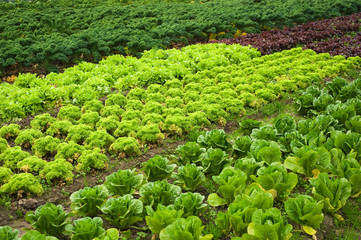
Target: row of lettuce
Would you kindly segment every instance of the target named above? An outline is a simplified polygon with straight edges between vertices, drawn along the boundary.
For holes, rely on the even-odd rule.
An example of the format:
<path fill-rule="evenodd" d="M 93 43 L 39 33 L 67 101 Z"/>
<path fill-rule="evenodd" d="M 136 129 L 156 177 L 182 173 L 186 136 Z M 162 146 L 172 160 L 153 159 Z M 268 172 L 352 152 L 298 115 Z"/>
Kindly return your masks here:
<path fill-rule="evenodd" d="M 26 117 L 57 106 L 71 104 L 81 107 L 91 101 L 109 95 L 114 89 L 120 93 L 132 89 L 127 96 L 129 103 L 122 100 L 119 104 L 123 109 L 127 103 L 128 108 L 140 111 L 139 116 L 144 114 L 144 108 L 158 108 L 157 114 L 163 114 L 162 106 L 155 106 L 154 103 L 165 104 L 167 108 L 182 110 L 189 113 L 205 109 L 210 121 L 217 121 L 231 114 L 238 114 L 244 108 L 238 106 L 257 106 L 275 99 L 287 92 L 294 91 L 299 87 L 305 87 L 326 77 L 333 77 L 360 66 L 361 58 L 337 56 L 332 57 L 328 54 L 317 54 L 313 51 L 296 48 L 278 53 L 260 57 L 260 52 L 252 48 L 236 45 L 214 44 L 194 45 L 177 50 L 152 50 L 144 53 L 142 58 L 126 57 L 118 55 L 112 56 L 96 64 L 85 62 L 68 69 L 62 74 L 49 74 L 43 79 L 30 74 L 20 75 L 13 84 L 4 83 L 0 84 L 0 118 L 3 122 Z M 216 96 L 220 91 L 224 97 Z M 150 86 L 147 90 L 141 88 L 145 86 Z M 220 109 L 217 113 L 215 107 Z M 200 99 L 199 93 L 203 94 Z M 219 107 L 218 102 L 223 106 Z"/>
<path fill-rule="evenodd" d="M 73 5 L 70 11 L 68 6 L 57 5 L 49 7 L 46 1 L 31 1 L 27 3 L 12 4 L 4 3 L 0 4 L 0 71 L 8 71 L 16 68 L 21 72 L 24 66 L 46 66 L 50 72 L 54 70 L 54 64 L 64 64 L 81 59 L 100 61 L 101 57 L 116 54 L 126 54 L 140 56 L 143 51 L 155 48 L 163 49 L 179 45 L 187 45 L 193 42 L 206 42 L 211 36 L 219 38 L 228 38 L 238 35 L 242 32 L 252 33 L 276 27 L 281 28 L 320 19 L 328 18 L 360 12 L 361 8 L 360 2 L 356 0 L 316 0 L 312 1 L 300 0 L 275 1 L 226 0 L 218 1 L 184 3 L 180 2 L 172 3 L 154 3 L 139 5 L 124 5 L 122 1 L 117 4 L 105 1 L 102 5 L 93 6 L 78 4 Z"/>
<path fill-rule="evenodd" d="M 38 115 L 30 122 L 30 126 L 21 126 L 17 124 L 4 125 L 0 130 L 0 159 L 7 182 L 14 173 L 15 182 L 24 181 L 24 187 L 29 180 L 36 182 L 38 176 L 49 184 L 54 184 L 60 181 L 72 184 L 74 167 L 78 172 L 88 172 L 94 169 L 108 169 L 109 154 L 122 158 L 141 154 L 144 145 L 155 144 L 169 135 L 183 136 L 189 132 L 213 124 L 225 125 L 227 120 L 241 116 L 246 112 L 246 107 L 257 107 L 276 99 L 286 93 L 296 91 L 298 88 L 321 82 L 323 77 L 335 76 L 358 66 L 361 58 L 345 58 L 341 56 L 331 57 L 327 54 L 317 54 L 310 50 L 303 51 L 298 48 L 286 51 L 253 59 L 229 66 L 214 67 L 210 70 L 199 71 L 195 74 L 189 74 L 181 80 L 175 78 L 162 84 L 151 84 L 147 89 L 135 87 L 126 94 L 116 93 L 109 94 L 104 102 L 97 100 L 98 92 L 84 92 L 89 98 L 82 106 L 68 105 L 61 107 L 56 118 L 47 113 Z M 217 51 L 228 50 L 223 52 L 224 55 L 233 54 L 234 58 L 250 58 L 247 54 L 257 54 L 256 50 L 237 46 L 207 45 L 208 48 L 216 48 Z M 14 86 L 31 91 L 37 83 L 43 84 L 39 78 L 18 78 Z M 104 80 L 93 83 L 100 91 L 110 87 Z M 125 80 L 121 79 L 118 84 L 138 85 L 137 81 L 132 84 L 129 80 L 133 78 L 135 74 Z M 73 79 L 66 80 L 63 75 L 48 75 L 64 83 Z M 154 57 L 162 58 L 166 52 L 159 50 L 152 53 Z M 13 192 L 9 184 L 0 188 L 4 192 Z M 243 56 L 230 51 L 234 48 L 242 50 Z M 37 188 L 37 193 L 42 194 L 42 188 Z M 205 61 L 210 64 L 217 66 L 218 63 Z M 71 72 L 84 66 L 73 68 Z M 89 65 L 96 69 L 98 65 Z M 187 47 L 198 49 L 199 46 Z M 179 50 L 171 50 L 178 54 Z M 218 56 L 217 61 L 223 61 Z M 78 100 L 82 96 L 77 94 Z"/>
<path fill-rule="evenodd" d="M 241 122 L 241 135 L 231 140 L 223 130 L 212 130 L 199 135 L 196 142 L 189 142 L 177 148 L 175 156 L 170 161 L 166 158 L 158 155 L 145 162 L 140 170 L 120 170 L 106 177 L 104 184 L 79 190 L 70 196 L 72 212 L 68 213 L 59 205 L 47 204 L 25 215 L 34 230 L 27 233 L 57 237 L 69 236 L 73 239 L 118 239 L 119 233 L 116 229 L 104 230 L 100 216 L 116 228 L 125 236 L 131 234 L 131 226 L 136 226 L 144 220 L 150 231 L 161 239 L 213 239 L 211 234 L 202 235 L 203 226 L 200 217 L 207 208 L 224 206 L 227 211 L 219 211 L 214 221 L 217 228 L 221 229 L 225 236 L 230 236 L 234 239 L 291 239 L 293 226 L 287 222 L 292 221 L 301 225 L 304 232 L 314 236 L 323 222 L 325 212 L 340 220 L 344 219 L 336 212 L 344 206 L 350 197 L 357 198 L 361 193 L 361 98 L 361 78 L 351 83 L 339 77 L 326 84 L 325 88 L 309 87 L 296 98 L 295 103 L 300 113 L 317 116 L 297 121 L 290 115 L 281 115 L 273 119 L 272 124 L 266 124 L 250 119 Z M 217 186 L 216 191 L 209 194 L 205 204 L 204 185 L 208 180 Z M 306 179 L 305 188 L 312 189 L 312 194 L 296 188 L 299 179 Z M 17 232 L 8 227 L 2 227 L 5 236 L 13 235 L 15 240 Z M 70 217 L 74 215 L 81 218 L 71 222 Z M 13 194 L 20 190 L 30 191 L 24 188 L 13 189 Z M 3 186 L 20 186 L 10 182 Z M 286 217 L 282 213 L 280 209 L 284 209 Z"/>
<path fill-rule="evenodd" d="M 216 42 L 230 44 L 239 44 L 245 46 L 251 45 L 259 50 L 263 54 L 269 54 L 280 51 L 303 45 L 303 49 L 311 49 L 319 53 L 329 53 L 332 55 L 342 55 L 347 57 L 354 56 L 361 56 L 361 50 L 360 46 L 361 42 L 360 36 L 361 26 L 361 13 L 356 13 L 349 16 L 345 16 L 311 22 L 296 26 L 292 28 L 274 29 L 257 34 L 248 34 L 234 38 L 218 40 L 209 40 L 212 42 Z"/>

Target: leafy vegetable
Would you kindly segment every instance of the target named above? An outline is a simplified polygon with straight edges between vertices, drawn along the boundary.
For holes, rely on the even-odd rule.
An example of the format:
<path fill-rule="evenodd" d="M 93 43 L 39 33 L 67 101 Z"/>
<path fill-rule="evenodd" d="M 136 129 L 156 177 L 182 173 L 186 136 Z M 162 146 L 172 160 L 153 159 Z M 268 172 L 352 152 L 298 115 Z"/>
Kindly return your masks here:
<path fill-rule="evenodd" d="M 33 193 L 39 196 L 43 194 L 44 191 L 42 185 L 40 184 L 38 179 L 33 175 L 29 173 L 19 173 L 21 174 L 16 174 L 12 176 L 8 182 L 1 186 L 0 191 L 0 192 L 5 193 L 10 193 L 8 194 L 14 193 L 18 193 L 19 191 L 23 191 L 26 193 Z"/>
<path fill-rule="evenodd" d="M 175 179 L 174 184 L 181 186 L 182 189 L 189 191 L 193 191 L 199 186 L 205 183 L 206 182 L 206 178 L 203 172 L 202 173 L 203 168 L 201 167 L 197 167 L 193 162 L 192 164 L 188 164 L 184 166 L 179 167 L 178 169 L 178 173 L 173 173 L 172 176 Z"/>
<path fill-rule="evenodd" d="M 214 149 L 213 148 L 209 148 L 208 150 L 200 155 L 200 160 L 204 169 L 204 173 L 205 172 L 212 175 L 216 175 L 220 173 L 225 167 L 229 165 L 231 161 L 225 152 L 218 148 Z"/>
<path fill-rule="evenodd" d="M 72 209 L 76 214 L 81 215 L 93 217 L 97 215 L 99 211 L 99 208 L 106 199 L 108 198 L 109 194 L 108 190 L 105 186 L 101 185 L 97 185 L 92 188 L 88 187 L 86 187 L 82 189 L 71 194 L 70 199 L 72 203 L 71 206 Z"/>
<path fill-rule="evenodd" d="M 196 142 L 187 142 L 186 144 L 178 146 L 176 149 L 177 152 L 179 156 L 179 162 L 184 165 L 191 163 L 198 162 L 199 160 L 200 155 L 205 152 L 205 149 L 200 147 Z"/>
<path fill-rule="evenodd" d="M 183 212 L 183 216 L 181 217 L 186 217 L 194 215 L 195 216 L 199 216 L 206 210 L 207 206 L 206 204 L 202 204 L 205 197 L 198 193 L 186 192 L 188 193 L 182 193 L 175 199 L 174 204 L 174 209 L 177 210 L 182 210 Z"/>
<path fill-rule="evenodd" d="M 176 164 L 168 164 L 169 160 L 159 155 L 156 155 L 156 156 L 150 159 L 146 162 L 143 164 L 143 168 L 141 169 L 145 174 L 148 181 L 152 181 L 161 180 L 168 178 L 172 173 L 174 170 L 176 166 Z"/>
<path fill-rule="evenodd" d="M 166 207 L 160 204 L 159 203 L 156 212 L 151 209 L 147 209 L 148 215 L 150 215 L 145 217 L 146 223 L 150 230 L 154 233 L 159 234 L 164 228 L 173 223 L 176 219 L 181 218 L 183 214 L 182 210 L 175 210 L 171 207 Z"/>
<path fill-rule="evenodd" d="M 19 230 L 15 229 L 16 230 L 11 230 L 13 229 L 9 226 L 0 226 L 0 238 L 4 240 L 15 240 L 19 239 L 17 237 L 19 233 Z"/>
<path fill-rule="evenodd" d="M 220 130 L 214 129 L 216 130 L 209 131 L 204 135 L 200 135 L 197 140 L 197 141 L 200 145 L 200 146 L 208 148 L 218 148 L 224 150 L 222 151 L 226 151 L 230 149 L 231 145 L 227 140 L 227 134 L 221 128 Z"/>
<path fill-rule="evenodd" d="M 132 137 L 119 137 L 109 148 L 109 150 L 119 154 L 119 155 L 121 158 L 125 158 L 127 156 L 139 155 L 140 153 L 140 146 L 136 139 Z"/>
<path fill-rule="evenodd" d="M 41 178 L 45 178 L 46 180 L 49 184 L 53 181 L 64 181 L 68 183 L 69 184 L 73 182 L 73 178 L 74 176 L 72 172 L 73 168 L 72 164 L 68 162 L 64 159 L 59 158 L 46 164 L 43 170 L 40 171 L 39 175 Z"/>
<path fill-rule="evenodd" d="M 107 176 L 105 180 L 104 184 L 109 191 L 113 194 L 122 196 L 123 195 L 128 194 L 132 194 L 134 193 L 136 189 L 138 189 L 143 182 L 143 175 L 141 174 L 136 173 L 134 168 L 133 170 L 128 169 L 126 170 L 118 170 L 118 171 Z"/>
<path fill-rule="evenodd" d="M 67 226 L 67 231 L 71 232 L 71 240 L 85 240 L 94 239 L 95 237 L 99 237 L 104 236 L 106 232 L 104 228 L 102 227 L 103 225 L 103 220 L 99 217 L 92 218 L 88 217 L 78 219 L 74 221 L 72 225 Z"/>
<path fill-rule="evenodd" d="M 102 151 L 98 148 L 94 148 L 93 150 L 85 150 L 79 158 L 78 160 L 78 164 L 75 168 L 79 171 L 84 171 L 86 172 L 91 170 L 92 169 L 106 169 L 108 166 L 108 157 L 104 154 L 100 152 Z"/>

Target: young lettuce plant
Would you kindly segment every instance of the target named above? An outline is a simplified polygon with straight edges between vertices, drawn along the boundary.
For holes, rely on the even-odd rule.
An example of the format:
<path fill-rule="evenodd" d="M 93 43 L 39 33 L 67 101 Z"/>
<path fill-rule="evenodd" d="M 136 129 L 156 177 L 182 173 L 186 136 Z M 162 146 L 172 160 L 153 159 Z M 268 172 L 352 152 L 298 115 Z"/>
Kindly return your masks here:
<path fill-rule="evenodd" d="M 182 193 L 175 199 L 174 204 L 174 209 L 177 210 L 182 210 L 183 212 L 183 216 L 181 217 L 188 217 L 193 215 L 195 216 L 199 216 L 206 210 L 207 206 L 207 204 L 202 204 L 205 197 L 202 195 L 198 193 L 186 192 L 188 193 Z"/>
<path fill-rule="evenodd" d="M 123 195 L 125 196 L 115 198 L 111 198 L 106 201 L 99 209 L 105 214 L 105 218 L 112 224 L 118 228 L 122 230 L 127 228 L 137 222 L 142 220 L 143 206 L 143 202 L 137 199 L 133 199 L 132 195 Z"/>
<path fill-rule="evenodd" d="M 136 173 L 134 168 L 133 170 L 128 169 L 126 170 L 118 170 L 118 171 L 107 176 L 104 183 L 105 187 L 109 190 L 111 194 L 115 195 L 119 195 L 122 196 L 128 194 L 134 194 L 136 190 L 137 189 L 138 189 L 143 182 L 143 175 L 141 174 Z"/>
<path fill-rule="evenodd" d="M 252 146 L 252 141 L 250 137 L 248 136 L 240 136 L 242 137 L 237 137 L 232 146 L 233 150 L 232 155 L 237 158 L 239 158 L 246 157 L 248 154 L 250 150 L 251 144 Z"/>
<path fill-rule="evenodd" d="M 150 125 L 143 126 L 138 129 L 137 136 L 141 141 L 146 142 L 155 143 L 160 140 L 165 138 L 164 134 L 162 133 L 161 132 L 157 124 L 148 124 Z"/>
<path fill-rule="evenodd" d="M 52 123 L 56 121 L 56 119 L 52 117 L 49 113 L 45 113 L 45 114 L 38 115 L 31 121 L 30 125 L 32 129 L 39 130 L 43 132 L 44 132 L 50 127 Z"/>
<path fill-rule="evenodd" d="M 247 119 L 240 122 L 240 128 L 242 132 L 246 135 L 250 135 L 251 134 L 253 129 L 258 128 L 260 127 L 262 122 L 252 119 Z"/>
<path fill-rule="evenodd" d="M 322 211 L 323 207 L 323 203 L 315 201 L 311 196 L 305 195 L 300 195 L 295 198 L 289 198 L 285 203 L 285 210 L 288 216 L 294 221 L 301 225 L 303 229 L 307 234 L 312 235 L 316 235 L 316 229 L 320 228 L 321 223 L 323 222 L 324 216 Z"/>
<path fill-rule="evenodd" d="M 282 154 L 281 151 L 280 147 L 277 143 L 273 141 L 269 141 L 261 139 L 254 139 L 250 147 L 250 155 L 255 158 L 258 162 L 262 162 L 268 165 L 269 165 L 274 162 L 279 162 L 281 159 Z"/>
<path fill-rule="evenodd" d="M 21 161 L 17 163 L 17 168 L 24 172 L 38 172 L 44 168 L 48 162 L 35 156 L 31 156 L 31 157 L 26 158 Z"/>
<path fill-rule="evenodd" d="M 235 236 L 241 236 L 247 232 L 247 227 L 252 221 L 252 216 L 254 212 L 258 209 L 264 209 L 264 210 L 272 208 L 273 204 L 273 198 L 271 194 L 263 191 L 260 187 L 252 183 L 249 187 L 247 187 L 244 194 L 236 196 L 235 201 L 230 204 L 226 212 L 219 212 L 215 221 L 217 226 L 221 228 L 224 233 L 227 234 L 232 231 Z"/>
<path fill-rule="evenodd" d="M 204 172 L 211 175 L 218 175 L 226 166 L 230 165 L 230 164 L 232 160 L 228 158 L 228 156 L 225 152 L 218 148 L 214 149 L 213 148 L 209 148 L 208 150 L 200 155 L 200 160 L 204 169 Z"/>
<path fill-rule="evenodd" d="M 198 217 L 194 216 L 191 216 L 185 219 L 183 218 L 176 219 L 173 223 L 169 225 L 160 232 L 160 240 L 178 240 L 182 239 L 197 240 L 211 240 L 214 236 L 210 234 L 203 236 L 201 236 L 204 226 L 202 226 L 202 222 Z"/>
<path fill-rule="evenodd" d="M 21 239 L 22 240 L 58 240 L 58 238 L 52 236 L 48 236 L 39 232 L 40 231 L 35 230 L 31 230 L 27 232 L 26 232 Z"/>
<path fill-rule="evenodd" d="M 51 136 L 55 136 L 57 138 L 64 138 L 68 135 L 69 131 L 69 130 L 73 125 L 70 121 L 66 120 L 60 120 L 62 121 L 57 121 L 53 123 L 52 124 L 46 131 L 46 134 Z"/>
<path fill-rule="evenodd" d="M 279 116 L 273 119 L 273 124 L 277 132 L 277 135 L 282 136 L 283 136 L 288 132 L 296 131 L 296 123 L 292 116 L 288 115 L 279 115 Z"/>
<path fill-rule="evenodd" d="M 99 113 L 102 108 L 104 107 L 103 103 L 99 100 L 95 99 L 88 101 L 84 103 L 83 108 L 82 106 L 81 110 L 84 114 L 86 111 L 91 111 Z"/>
<path fill-rule="evenodd" d="M 63 159 L 60 158 L 53 161 L 49 162 L 45 165 L 44 169 L 40 171 L 39 176 L 44 179 L 46 179 L 47 183 L 50 184 L 56 180 L 64 181 L 69 184 L 73 183 L 73 178 L 74 176 L 72 172 L 73 168 L 74 168 L 72 164 Z"/>
<path fill-rule="evenodd" d="M 159 180 L 162 180 L 168 178 L 173 172 L 176 166 L 176 164 L 169 164 L 169 160 L 159 155 L 156 155 L 156 156 L 150 159 L 146 162 L 143 164 L 143 168 L 141 169 L 145 174 L 148 182 Z"/>
<path fill-rule="evenodd" d="M 115 93 L 117 94 L 112 94 L 108 95 L 107 100 L 106 98 L 105 104 L 106 106 L 117 105 L 121 107 L 123 107 L 125 106 L 127 101 L 126 97 L 123 94 L 119 93 Z"/>
<path fill-rule="evenodd" d="M 97 123 L 100 119 L 99 113 L 97 112 L 91 111 L 89 110 L 82 114 L 82 115 L 78 122 L 80 124 L 84 124 L 89 126 L 93 128 L 95 128 L 95 127 Z"/>
<path fill-rule="evenodd" d="M 61 158 L 63 158 L 67 160 L 68 162 L 72 163 L 76 162 L 84 150 L 84 146 L 78 144 L 72 141 L 67 142 L 69 143 L 60 143 L 56 149 L 57 153 L 54 158 L 56 159 Z"/>
<path fill-rule="evenodd" d="M 66 229 L 67 231 L 71 233 L 71 240 L 83 240 L 96 239 L 113 240 L 117 240 L 119 237 L 119 231 L 113 228 L 106 231 L 103 227 L 103 220 L 99 217 L 89 218 L 91 217 L 86 217 L 84 218 L 78 219 L 74 221 L 72 225 L 68 225 Z M 110 231 L 115 232 L 116 238 L 113 239 L 109 234 Z M 105 237 L 107 236 L 108 238 Z"/>
<path fill-rule="evenodd" d="M 250 135 L 252 139 L 261 139 L 269 141 L 277 141 L 278 137 L 277 136 L 277 131 L 274 127 L 270 125 L 265 125 L 267 126 L 261 126 L 263 127 L 253 129 L 251 135 Z"/>
<path fill-rule="evenodd" d="M 247 229 L 247 234 L 242 234 L 242 239 L 247 240 L 262 240 L 273 239 L 286 240 L 290 239 L 292 235 L 291 230 L 292 232 L 292 225 L 289 224 L 285 225 L 281 214 L 280 210 L 276 208 L 271 208 L 267 210 L 258 209 L 254 212 L 252 216 L 252 221 L 249 225 Z"/>
<path fill-rule="evenodd" d="M 219 176 L 213 176 L 212 178 L 215 183 L 219 185 L 218 191 L 222 197 L 218 196 L 218 194 L 214 193 L 210 194 L 207 201 L 212 206 L 219 206 L 229 204 L 233 202 L 235 198 L 235 196 L 241 194 L 246 187 L 247 175 L 242 171 L 229 166 L 224 168 L 223 169 Z"/>
<path fill-rule="evenodd" d="M 200 145 L 201 146 L 207 148 L 218 148 L 224 150 L 222 151 L 227 151 L 231 148 L 231 144 L 227 141 L 227 135 L 224 131 L 223 129 L 217 130 L 219 129 L 214 129 L 216 130 L 212 130 L 205 133 L 205 135 L 200 135 L 197 140 L 197 141 Z"/>
<path fill-rule="evenodd" d="M 15 229 L 14 231 L 10 226 L 0 226 L 0 239 L 5 240 L 16 240 L 20 239 L 18 238 L 19 230 Z"/>
<path fill-rule="evenodd" d="M 56 151 L 57 148 L 60 143 L 60 140 L 51 136 L 44 136 L 46 137 L 42 137 L 36 140 L 32 147 L 33 154 L 40 158 L 48 154 L 51 155 L 55 155 Z"/>
<path fill-rule="evenodd" d="M 35 212 L 31 211 L 26 214 L 25 218 L 32 226 L 36 230 L 43 234 L 51 236 L 58 237 L 64 232 L 66 227 L 69 223 L 68 222 L 68 218 L 72 216 L 72 214 L 65 211 L 61 205 L 56 206 L 52 203 L 48 203 L 41 206 L 36 209 Z"/>
<path fill-rule="evenodd" d="M 113 135 L 116 129 L 118 128 L 119 124 L 119 120 L 118 118 L 113 116 L 108 116 L 110 117 L 102 118 L 97 122 L 96 127 L 97 130 L 106 130 L 109 134 Z"/>
<path fill-rule="evenodd" d="M 79 125 L 75 125 L 69 129 L 69 132 L 66 138 L 66 141 L 72 141 L 78 144 L 83 144 L 93 130 L 90 126 L 83 124 L 77 124 Z"/>
<path fill-rule="evenodd" d="M 117 129 L 115 130 L 114 135 L 116 137 L 136 137 L 138 128 L 138 121 L 134 120 L 122 120 L 119 125 Z M 144 117 L 143 121 L 145 119 Z"/>
<path fill-rule="evenodd" d="M 253 158 L 247 157 L 245 158 L 237 159 L 235 162 L 234 168 L 239 169 L 246 173 L 246 174 L 248 177 L 247 181 L 248 183 L 251 179 L 250 176 L 253 175 L 255 175 L 257 170 L 261 167 L 263 166 L 263 164 L 259 162 L 258 162 Z"/>
<path fill-rule="evenodd" d="M 7 194 L 20 193 L 18 192 L 23 191 L 26 193 L 32 193 L 38 195 L 36 196 L 40 196 L 42 195 L 44 191 L 42 186 L 37 178 L 33 175 L 29 173 L 19 173 L 21 174 L 16 174 L 12 176 L 8 182 L 2 185 L 0 189 L 0 193 L 9 193 Z"/>
<path fill-rule="evenodd" d="M 102 153 L 103 152 L 115 141 L 115 138 L 109 134 L 104 130 L 98 130 L 96 131 L 91 133 L 89 136 L 85 141 L 85 147 L 89 149 L 98 148 L 100 148 Z"/>
<path fill-rule="evenodd" d="M 92 169 L 107 169 L 109 160 L 107 156 L 104 154 L 100 152 L 102 151 L 98 148 L 94 148 L 93 150 L 85 150 L 79 158 L 78 160 L 78 164 L 76 167 L 77 171 L 83 171 L 87 172 L 91 170 Z"/>
<path fill-rule="evenodd" d="M 14 142 L 15 142 L 16 145 L 21 146 L 25 148 L 29 148 L 30 147 L 34 144 L 35 140 L 43 136 L 43 134 L 41 131 L 33 129 L 25 129 L 20 132 Z"/>
<path fill-rule="evenodd" d="M 120 158 L 124 158 L 127 156 L 135 156 L 140 155 L 140 146 L 136 139 L 132 137 L 120 137 L 109 147 L 109 151 L 110 151 L 117 154 Z"/>
<path fill-rule="evenodd" d="M 206 182 L 206 178 L 203 172 L 202 173 L 203 169 L 204 168 L 196 166 L 193 162 L 192 164 L 188 164 L 184 166 L 179 167 L 178 169 L 178 173 L 173 173 L 172 176 L 175 179 L 174 184 L 179 186 L 184 190 L 189 191 L 193 191 L 199 186 L 205 183 Z"/>
<path fill-rule="evenodd" d="M 0 138 L 0 154 L 2 154 L 9 146 L 7 140 L 3 138 Z"/>
<path fill-rule="evenodd" d="M 170 184 L 165 180 L 161 181 L 151 182 L 145 184 L 141 187 L 139 191 L 140 199 L 144 204 L 144 205 L 149 206 L 154 209 L 157 209 L 157 206 L 160 204 L 167 206 L 174 203 L 174 202 L 176 198 L 181 192 L 181 188 L 175 185 L 171 184 Z"/>
<path fill-rule="evenodd" d="M 3 167 L 6 167 L 11 169 L 14 170 L 16 169 L 17 163 L 26 158 L 30 157 L 30 155 L 29 153 L 22 150 L 21 147 L 17 146 L 15 147 L 8 148 L 1 154 L 0 155 L 0 161 L 3 161 L 4 164 Z"/>
<path fill-rule="evenodd" d="M 75 214 L 82 216 L 87 216 L 92 217 L 96 216 L 100 212 L 99 208 L 105 201 L 109 196 L 110 195 L 108 189 L 103 185 L 97 185 L 92 188 L 88 187 L 83 188 L 78 191 L 71 194 L 70 199 L 72 203 L 71 208 Z"/>
<path fill-rule="evenodd" d="M 297 175 L 293 173 L 288 173 L 286 169 L 282 163 L 276 162 L 267 167 L 261 167 L 257 172 L 257 177 L 253 175 L 251 178 L 262 187 L 265 191 L 269 191 L 274 197 L 276 201 L 284 201 L 288 196 L 296 185 L 298 181 Z"/>
<path fill-rule="evenodd" d="M 351 183 L 347 179 L 343 178 L 329 178 L 329 175 L 326 173 L 320 173 L 316 179 L 310 179 L 309 181 L 314 188 L 313 191 L 314 195 L 314 199 L 323 203 L 323 207 L 324 211 L 328 212 L 334 215 L 338 220 L 343 220 L 342 216 L 334 213 L 338 210 L 345 205 L 347 200 L 351 195 Z"/>
<path fill-rule="evenodd" d="M 80 119 L 82 114 L 80 108 L 76 106 L 72 105 L 68 105 L 68 106 L 61 107 L 58 113 L 57 117 L 62 120 L 68 120 L 74 124 L 78 120 Z"/>
<path fill-rule="evenodd" d="M 10 180 L 14 173 L 11 170 L 11 169 L 4 167 L 0 167 L 0 185 L 1 185 L 8 182 Z"/>
<path fill-rule="evenodd" d="M 177 219 L 181 218 L 183 214 L 183 210 L 174 210 L 173 206 L 166 207 L 160 204 L 159 203 L 156 211 L 155 211 L 151 208 L 147 208 L 147 212 L 148 216 L 145 217 L 146 223 L 149 228 L 154 234 L 158 234 L 166 227 L 171 224 Z"/>
<path fill-rule="evenodd" d="M 178 162 L 182 164 L 182 165 L 186 165 L 190 163 L 194 163 L 199 162 L 200 155 L 205 152 L 205 149 L 200 147 L 196 142 L 187 142 L 186 144 L 178 146 L 176 149 L 177 152 L 179 157 Z"/>
<path fill-rule="evenodd" d="M 10 125 L 6 125 L 0 128 L 0 137 L 8 140 L 16 138 L 20 133 L 21 132 L 20 127 L 21 129 L 20 125 L 16 124 L 8 124 Z"/>

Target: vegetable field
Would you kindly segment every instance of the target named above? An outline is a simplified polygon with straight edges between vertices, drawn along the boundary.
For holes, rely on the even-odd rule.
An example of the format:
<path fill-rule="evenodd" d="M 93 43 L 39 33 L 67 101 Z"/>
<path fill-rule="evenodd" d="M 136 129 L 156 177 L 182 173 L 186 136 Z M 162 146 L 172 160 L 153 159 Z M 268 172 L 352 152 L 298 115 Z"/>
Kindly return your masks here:
<path fill-rule="evenodd" d="M 0 239 L 9 240 L 55 239 L 90 240 L 146 239 L 151 240 L 225 240 L 358 239 L 361 235 L 361 106 L 360 2 L 351 0 L 347 1 L 262 1 L 235 0 L 209 1 L 132 1 L 65 0 L 59 1 L 35 0 L 0 2 L 0 70 L 4 80 L 0 85 Z"/>

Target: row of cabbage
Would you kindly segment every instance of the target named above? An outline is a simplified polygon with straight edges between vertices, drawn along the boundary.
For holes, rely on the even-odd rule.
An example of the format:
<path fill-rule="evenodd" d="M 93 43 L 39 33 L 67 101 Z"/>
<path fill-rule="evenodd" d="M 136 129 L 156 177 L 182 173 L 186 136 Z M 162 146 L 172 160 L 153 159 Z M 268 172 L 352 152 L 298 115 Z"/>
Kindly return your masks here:
<path fill-rule="evenodd" d="M 189 142 L 177 148 L 175 157 L 170 161 L 165 157 L 157 156 L 148 160 L 140 170 L 120 170 L 108 176 L 103 184 L 91 188 L 87 187 L 71 194 L 72 214 L 65 212 L 62 207 L 49 204 L 40 207 L 34 212 L 29 212 L 26 217 L 35 230 L 43 234 L 58 237 L 65 233 L 73 239 L 85 239 L 84 231 L 88 234 L 88 239 L 106 237 L 99 214 L 124 234 L 129 234 L 131 226 L 136 226 L 144 220 L 150 230 L 161 239 L 212 239 L 210 234 L 202 235 L 203 226 L 200 217 L 207 208 L 225 206 L 227 211 L 220 210 L 215 220 L 216 227 L 222 230 L 223 234 L 234 239 L 291 239 L 293 226 L 288 221 L 299 223 L 307 234 L 314 235 L 323 222 L 325 212 L 340 220 L 344 219 L 336 212 L 344 206 L 350 197 L 359 197 L 361 190 L 361 120 L 361 78 L 349 83 L 341 78 L 337 78 L 327 83 L 325 88 L 309 87 L 296 100 L 296 104 L 301 112 L 318 116 L 297 121 L 289 115 L 281 115 L 273 119 L 272 124 L 267 124 L 249 119 L 241 122 L 242 135 L 230 140 L 223 130 L 213 130 L 202 134 L 197 138 L 197 142 Z M 217 185 L 217 190 L 209 195 L 205 205 L 204 185 L 208 180 Z M 300 178 L 308 180 L 305 188 L 313 188 L 312 193 L 294 192 Z M 74 214 L 81 218 L 70 224 L 70 217 Z M 285 209 L 286 219 L 280 209 Z M 11 181 L 3 186 L 11 185 Z"/>
<path fill-rule="evenodd" d="M 296 90 L 298 86 L 306 87 L 313 82 L 320 81 L 325 77 L 332 77 L 347 71 L 360 65 L 360 57 L 345 58 L 341 56 L 332 57 L 328 54 L 317 54 L 311 50 L 302 51 L 300 47 L 267 56 L 259 57 L 261 53 L 252 48 L 235 45 L 213 44 L 189 46 L 178 50 L 152 50 L 144 53 L 142 58 L 126 57 L 118 55 L 112 56 L 98 64 L 82 63 L 75 67 L 70 68 L 61 74 L 50 74 L 43 78 L 28 74 L 19 76 L 13 84 L 4 83 L 0 85 L 0 120 L 4 122 L 13 119 L 17 119 L 38 113 L 63 104 L 72 104 L 81 107 L 88 101 L 101 98 L 116 90 L 120 92 L 138 87 L 130 93 L 138 96 L 128 96 L 133 100 L 145 101 L 166 102 L 162 98 L 152 94 L 162 94 L 166 97 L 172 98 L 180 104 L 187 104 L 195 99 L 201 102 L 196 93 L 202 93 L 206 98 L 211 94 L 220 92 L 231 99 L 225 102 L 224 107 L 232 112 L 235 105 L 246 105 L 255 106 L 275 99 L 283 93 Z M 151 87 L 145 92 L 138 88 L 155 84 L 163 84 L 167 82 L 167 86 Z M 215 115 L 219 121 L 219 114 L 228 115 L 223 112 Z M 142 109 L 138 101 L 136 109 Z M 178 105 L 175 101 L 169 106 Z M 148 101 L 147 93 L 152 96 Z M 233 100 L 238 99 L 244 103 L 237 102 Z M 210 105 L 209 111 L 213 111 Z"/>

